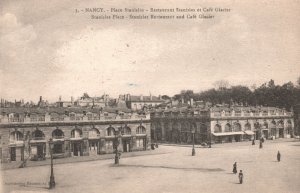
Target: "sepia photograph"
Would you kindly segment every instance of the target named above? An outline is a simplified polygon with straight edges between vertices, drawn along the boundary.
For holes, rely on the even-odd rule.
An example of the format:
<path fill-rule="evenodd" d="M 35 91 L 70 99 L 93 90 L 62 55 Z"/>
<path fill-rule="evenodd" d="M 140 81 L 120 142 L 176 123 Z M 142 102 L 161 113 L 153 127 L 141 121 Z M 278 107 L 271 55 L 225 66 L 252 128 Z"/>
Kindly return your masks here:
<path fill-rule="evenodd" d="M 51 0 L 0 0 L 0 193 L 117 193 L 122 192 L 143 193 L 300 193 L 300 0 L 155 0 L 151 1 L 133 0 Z"/>

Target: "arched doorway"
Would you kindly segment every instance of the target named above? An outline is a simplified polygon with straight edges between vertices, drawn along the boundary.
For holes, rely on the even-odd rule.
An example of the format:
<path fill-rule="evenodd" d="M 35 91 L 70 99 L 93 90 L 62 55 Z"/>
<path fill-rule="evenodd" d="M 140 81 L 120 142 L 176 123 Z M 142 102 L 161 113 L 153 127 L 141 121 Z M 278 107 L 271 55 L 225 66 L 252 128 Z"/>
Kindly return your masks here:
<path fill-rule="evenodd" d="M 93 155 L 100 154 L 100 133 L 98 129 L 97 128 L 94 128 L 90 129 L 88 133 L 89 147 L 89 155 Z"/>
<path fill-rule="evenodd" d="M 31 156 L 31 160 L 36 161 L 40 160 L 44 160 L 45 159 L 46 151 L 46 145 L 45 136 L 43 132 L 41 130 L 37 129 L 33 132 L 32 133 L 32 140 L 30 142 L 30 148 Z"/>
<path fill-rule="evenodd" d="M 71 155 L 74 156 L 83 156 L 83 147 L 82 132 L 81 130 L 76 128 L 71 131 Z"/>
<path fill-rule="evenodd" d="M 53 144 L 53 153 L 56 157 L 56 155 L 61 155 L 63 154 L 65 149 L 64 146 L 65 145 L 64 138 L 64 132 L 60 129 L 56 128 L 58 129 L 56 129 L 52 132 Z"/>

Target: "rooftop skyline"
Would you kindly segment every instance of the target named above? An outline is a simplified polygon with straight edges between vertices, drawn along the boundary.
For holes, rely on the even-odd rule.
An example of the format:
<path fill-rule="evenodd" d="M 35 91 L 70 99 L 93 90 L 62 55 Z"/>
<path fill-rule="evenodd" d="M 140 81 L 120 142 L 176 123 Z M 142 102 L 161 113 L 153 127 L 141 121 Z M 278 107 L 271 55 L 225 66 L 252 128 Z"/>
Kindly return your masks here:
<path fill-rule="evenodd" d="M 285 3 L 276 2 L 270 3 L 257 1 L 225 3 L 221 1 L 196 3 L 188 2 L 181 2 L 172 0 L 167 4 L 157 1 L 147 2 L 131 1 L 122 1 L 122 7 L 155 8 L 188 8 L 217 6 L 231 9 L 230 13 L 219 13 L 214 20 L 172 21 L 157 20 L 153 21 L 135 20 L 92 20 L 86 15 L 76 15 L 74 10 L 78 8 L 95 7 L 120 7 L 120 3 L 113 1 L 102 4 L 95 0 L 87 2 L 71 1 L 38 1 L 28 1 L 24 2 L 4 0 L 0 2 L 1 9 L 0 16 L 0 97 L 10 100 L 21 99 L 37 101 L 40 96 L 52 102 L 57 101 L 60 94 L 65 100 L 81 95 L 86 92 L 93 96 L 98 96 L 106 93 L 114 97 L 124 93 L 130 93 L 134 95 L 153 95 L 166 94 L 172 96 L 184 89 L 190 89 L 196 92 L 212 88 L 214 83 L 219 80 L 227 80 L 232 85 L 240 84 L 250 86 L 254 84 L 258 86 L 273 79 L 277 85 L 291 81 L 295 83 L 299 75 L 300 48 L 299 44 L 300 24 L 299 18 L 300 14 L 298 2 L 290 0 Z M 257 7 L 265 7 L 258 11 Z"/>

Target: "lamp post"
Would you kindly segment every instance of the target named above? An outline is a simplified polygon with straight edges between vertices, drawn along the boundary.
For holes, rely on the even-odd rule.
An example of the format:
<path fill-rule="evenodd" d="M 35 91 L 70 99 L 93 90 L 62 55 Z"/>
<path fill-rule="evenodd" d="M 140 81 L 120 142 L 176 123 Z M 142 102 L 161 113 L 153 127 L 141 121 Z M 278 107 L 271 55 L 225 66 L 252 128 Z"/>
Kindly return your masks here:
<path fill-rule="evenodd" d="M 121 131 L 120 130 L 116 130 L 114 134 L 115 134 L 115 164 L 119 164 L 120 154 L 118 149 L 119 143 L 119 138 L 121 134 Z"/>
<path fill-rule="evenodd" d="M 54 139 L 50 138 L 49 143 L 50 150 L 51 164 L 51 172 L 50 176 L 49 189 L 51 189 L 55 188 L 55 182 L 53 170 L 53 149 L 54 143 L 53 145 L 53 140 Z"/>
<path fill-rule="evenodd" d="M 209 130 L 209 144 L 208 145 L 210 149 L 211 147 L 211 127 Z"/>
<path fill-rule="evenodd" d="M 192 156 L 195 156 L 195 147 L 194 149 L 195 141 L 195 130 L 193 127 L 192 131 L 193 139 L 193 145 L 192 152 Z"/>

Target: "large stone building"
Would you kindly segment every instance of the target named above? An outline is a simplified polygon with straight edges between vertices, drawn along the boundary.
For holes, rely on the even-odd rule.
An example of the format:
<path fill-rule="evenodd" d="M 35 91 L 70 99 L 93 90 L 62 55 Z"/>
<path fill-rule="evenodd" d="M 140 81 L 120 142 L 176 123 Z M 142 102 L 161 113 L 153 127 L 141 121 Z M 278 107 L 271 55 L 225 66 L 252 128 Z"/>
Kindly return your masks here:
<path fill-rule="evenodd" d="M 292 113 L 284 111 L 286 110 L 270 107 L 229 107 L 193 108 L 188 107 L 176 108 L 172 108 L 164 110 L 156 110 L 151 115 L 152 139 L 160 141 L 179 143 L 191 143 L 194 132 L 195 141 L 196 143 L 209 142 L 213 142 L 217 143 L 259 139 L 262 137 L 268 139 L 287 138 L 294 137 L 294 123 Z"/>
<path fill-rule="evenodd" d="M 119 140 L 118 150 L 125 152 L 136 151 L 149 149 L 150 137 L 150 115 L 140 114 L 135 113 L 127 109 L 119 109 L 105 108 L 100 111 L 99 109 L 85 108 L 0 108 L 0 145 L 1 161 L 4 162 L 29 160 L 42 160 L 49 156 L 49 141 L 52 140 L 54 144 L 53 151 L 54 158 L 59 157 L 84 156 L 100 154 L 113 153 L 115 149 L 115 143 Z"/>
<path fill-rule="evenodd" d="M 191 143 L 194 134 L 196 143 L 206 142 L 209 135 L 210 129 L 210 118 L 208 109 L 198 108 L 194 108 L 182 107 L 180 108 L 173 108 L 162 110 L 156 110 L 151 113 L 151 126 L 152 136 L 151 134 L 153 140 L 176 143 Z"/>
<path fill-rule="evenodd" d="M 268 139 L 287 138 L 294 137 L 294 125 L 293 116 L 291 112 L 287 112 L 283 109 L 276 108 L 272 107 L 230 107 L 232 108 L 224 107 L 212 107 L 210 110 L 210 123 L 213 139 L 214 141 L 219 142 L 226 142 L 239 141 L 264 138 Z"/>

